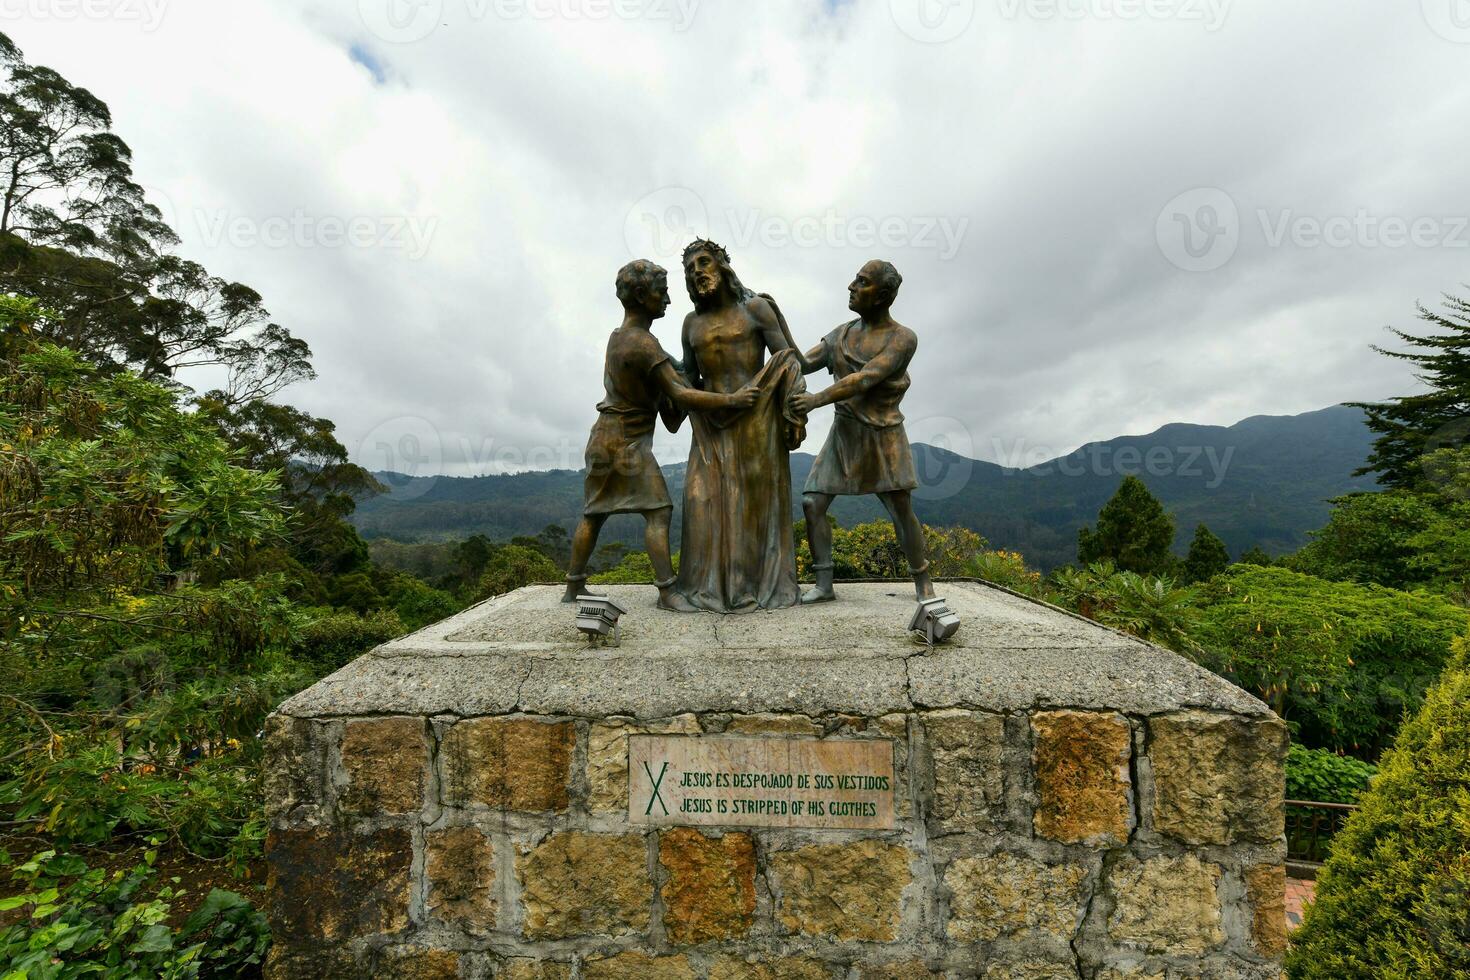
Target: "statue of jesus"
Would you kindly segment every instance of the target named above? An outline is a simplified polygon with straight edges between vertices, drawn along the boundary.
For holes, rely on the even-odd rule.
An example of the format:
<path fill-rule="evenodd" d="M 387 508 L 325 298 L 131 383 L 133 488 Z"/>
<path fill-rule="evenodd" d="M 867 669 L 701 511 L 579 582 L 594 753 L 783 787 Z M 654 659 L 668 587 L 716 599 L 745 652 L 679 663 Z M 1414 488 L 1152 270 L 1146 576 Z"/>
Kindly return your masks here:
<path fill-rule="evenodd" d="M 693 438 L 684 489 L 680 564 L 675 591 L 698 609 L 725 613 L 794 606 L 799 602 L 791 508 L 789 453 L 800 445 L 805 433 L 805 417 L 793 411 L 791 399 L 806 391 L 799 364 L 770 302 L 747 289 L 736 275 L 723 246 L 700 239 L 687 246 L 683 256 L 686 285 L 695 308 L 683 324 L 683 369 L 690 388 L 730 394 L 752 385 L 760 393 L 753 406 L 746 409 L 704 412 L 690 416 Z"/>

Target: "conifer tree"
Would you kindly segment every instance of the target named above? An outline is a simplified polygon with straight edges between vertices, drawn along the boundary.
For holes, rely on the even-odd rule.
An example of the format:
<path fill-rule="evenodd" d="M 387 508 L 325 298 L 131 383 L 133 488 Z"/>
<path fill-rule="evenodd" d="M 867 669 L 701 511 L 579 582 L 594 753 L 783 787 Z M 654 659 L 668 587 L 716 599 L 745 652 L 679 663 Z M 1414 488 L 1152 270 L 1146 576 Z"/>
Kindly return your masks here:
<path fill-rule="evenodd" d="M 1230 564 L 1229 554 L 1223 541 L 1201 522 L 1197 527 L 1183 565 L 1182 573 L 1185 580 L 1191 582 L 1200 582 L 1205 581 L 1225 570 Z"/>
<path fill-rule="evenodd" d="M 1169 570 L 1175 561 L 1170 552 L 1175 532 L 1173 519 L 1138 477 L 1130 475 L 1124 478 L 1118 490 L 1100 511 L 1096 529 L 1085 527 L 1079 532 L 1078 558 L 1084 565 L 1109 559 L 1121 570 L 1145 574 L 1161 574 Z"/>

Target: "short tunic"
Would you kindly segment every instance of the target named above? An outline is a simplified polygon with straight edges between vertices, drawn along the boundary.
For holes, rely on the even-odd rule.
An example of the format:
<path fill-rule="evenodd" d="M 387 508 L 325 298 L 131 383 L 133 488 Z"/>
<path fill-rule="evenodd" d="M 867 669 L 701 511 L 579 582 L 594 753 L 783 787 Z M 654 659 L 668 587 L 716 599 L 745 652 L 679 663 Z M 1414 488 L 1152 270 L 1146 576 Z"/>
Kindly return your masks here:
<path fill-rule="evenodd" d="M 605 398 L 597 407 L 599 416 L 591 431 L 585 454 L 584 515 L 643 513 L 673 506 L 663 475 L 652 451 L 652 437 L 664 395 L 653 376 L 655 370 L 670 358 L 650 331 L 622 326 L 612 332 L 607 347 L 604 376 Z"/>
<path fill-rule="evenodd" d="M 826 441 L 815 459 L 803 492 L 836 495 L 857 495 L 916 489 L 919 484 L 899 405 L 911 382 L 905 365 L 898 371 L 858 396 L 835 403 L 835 421 Z M 825 358 L 834 379 L 840 380 L 863 369 L 867 362 L 850 342 L 849 333 L 861 321 L 852 321 L 833 330 L 823 340 Z"/>

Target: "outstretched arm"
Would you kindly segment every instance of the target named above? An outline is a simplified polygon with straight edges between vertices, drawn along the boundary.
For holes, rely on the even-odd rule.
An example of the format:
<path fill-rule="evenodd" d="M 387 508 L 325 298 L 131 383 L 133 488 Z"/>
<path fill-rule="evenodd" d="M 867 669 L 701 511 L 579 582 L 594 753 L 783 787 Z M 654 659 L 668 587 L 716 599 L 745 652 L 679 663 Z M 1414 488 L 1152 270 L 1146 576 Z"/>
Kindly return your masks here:
<path fill-rule="evenodd" d="M 779 350 L 792 349 L 804 376 L 826 367 L 826 346 L 820 343 L 804 354 L 794 340 L 780 308 L 769 294 L 759 294 L 758 299 L 765 302 L 751 302 L 751 309 L 761 326 L 763 338 L 769 351 L 773 353 Z"/>
<path fill-rule="evenodd" d="M 906 338 L 896 338 L 885 349 L 875 356 L 860 370 L 846 376 L 824 390 L 814 394 L 809 393 L 796 396 L 793 401 L 799 412 L 808 413 L 817 408 L 861 395 L 906 368 L 913 355 L 915 345 Z"/>
<path fill-rule="evenodd" d="M 733 393 L 711 392 L 689 387 L 682 376 L 675 369 L 671 360 L 665 360 L 654 371 L 654 378 L 665 395 L 677 406 L 685 411 L 709 411 L 732 408 L 748 408 L 753 404 L 759 392 L 758 388 L 748 385 Z"/>

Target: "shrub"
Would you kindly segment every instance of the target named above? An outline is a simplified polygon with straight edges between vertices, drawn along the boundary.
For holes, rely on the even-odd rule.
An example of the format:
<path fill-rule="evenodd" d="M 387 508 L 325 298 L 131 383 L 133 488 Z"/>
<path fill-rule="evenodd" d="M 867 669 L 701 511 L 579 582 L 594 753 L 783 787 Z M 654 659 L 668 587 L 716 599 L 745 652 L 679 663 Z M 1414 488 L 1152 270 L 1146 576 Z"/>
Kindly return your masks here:
<path fill-rule="evenodd" d="M 1373 784 L 1334 841 L 1328 862 L 1318 877 L 1315 902 L 1308 908 L 1303 926 L 1294 936 L 1287 967 L 1293 980 L 1462 980 L 1470 976 L 1470 788 L 1470 647 L 1461 640 L 1454 659 L 1415 717 L 1405 724 Z"/>
<path fill-rule="evenodd" d="M 239 894 L 215 888 L 177 929 L 167 924 L 179 895 L 168 885 L 145 897 L 154 882 L 153 852 L 147 853 L 145 862 L 127 872 L 87 868 L 81 858 L 44 851 L 16 869 L 12 876 L 25 889 L 21 894 L 0 901 L 0 912 L 28 908 L 28 919 L 0 929 L 0 965 L 7 980 L 68 980 L 83 977 L 123 980 L 146 977 L 176 979 L 239 977 L 262 960 L 271 940 L 265 917 Z"/>
<path fill-rule="evenodd" d="M 1296 800 L 1348 804 L 1355 804 L 1377 771 L 1376 767 L 1356 759 L 1320 749 L 1311 749 L 1294 744 L 1290 747 L 1286 763 L 1286 798 Z"/>
<path fill-rule="evenodd" d="M 1052 579 L 1055 601 L 1095 621 L 1180 652 L 1194 650 L 1191 630 L 1196 616 L 1193 590 L 1178 587 L 1168 578 L 1144 576 L 1115 568 L 1111 562 L 1099 562 L 1080 570 L 1068 568 L 1057 572 Z"/>
<path fill-rule="evenodd" d="M 563 574 L 547 556 L 538 550 L 522 545 L 510 544 L 497 549 L 487 562 L 479 582 L 478 593 L 481 598 L 500 595 L 536 582 L 555 582 L 562 579 Z"/>
<path fill-rule="evenodd" d="M 1295 728 L 1302 744 L 1350 752 L 1372 759 L 1387 745 L 1405 713 L 1417 709 L 1427 688 L 1443 668 L 1454 638 L 1466 629 L 1466 610 L 1433 596 L 1345 582 L 1332 582 L 1277 567 L 1236 565 L 1201 587 L 1200 619 L 1196 631 L 1202 664 L 1258 695 Z"/>
<path fill-rule="evenodd" d="M 332 672 L 374 647 L 403 635 L 406 631 L 396 612 L 382 610 L 363 615 L 353 613 L 329 611 L 299 626 L 292 637 L 292 654 L 321 673 Z"/>
<path fill-rule="evenodd" d="M 1026 595 L 1042 597 L 1046 590 L 1040 573 L 1027 567 L 1024 558 L 1019 552 L 995 551 L 982 551 L 971 560 L 967 574 Z"/>

